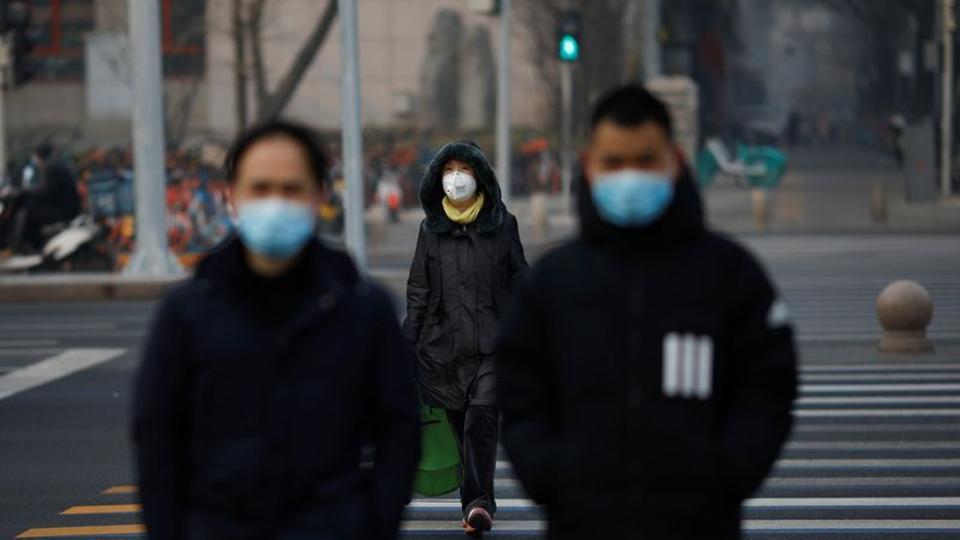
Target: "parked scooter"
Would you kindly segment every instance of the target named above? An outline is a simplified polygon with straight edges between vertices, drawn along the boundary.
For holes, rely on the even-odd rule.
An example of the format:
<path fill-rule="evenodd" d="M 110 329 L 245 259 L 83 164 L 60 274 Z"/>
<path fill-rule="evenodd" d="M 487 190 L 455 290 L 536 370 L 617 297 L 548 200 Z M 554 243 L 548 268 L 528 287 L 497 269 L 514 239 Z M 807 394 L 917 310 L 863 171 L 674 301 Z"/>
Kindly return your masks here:
<path fill-rule="evenodd" d="M 70 271 L 93 272 L 109 272 L 114 268 L 113 260 L 106 239 L 106 229 L 89 215 L 82 215 L 67 223 L 59 223 L 47 226 L 41 232 L 41 237 L 45 239 L 41 252 L 36 254 L 15 254 L 0 262 L 0 273 L 66 272 Z"/>
<path fill-rule="evenodd" d="M 786 172 L 787 162 L 786 155 L 776 147 L 768 146 L 754 146 L 738 144 L 734 152 L 730 152 L 720 138 L 709 138 L 699 156 L 697 162 L 697 175 L 700 183 L 705 186 L 710 184 L 720 177 L 731 178 L 735 184 L 742 187 L 763 188 L 774 188 L 780 184 Z"/>

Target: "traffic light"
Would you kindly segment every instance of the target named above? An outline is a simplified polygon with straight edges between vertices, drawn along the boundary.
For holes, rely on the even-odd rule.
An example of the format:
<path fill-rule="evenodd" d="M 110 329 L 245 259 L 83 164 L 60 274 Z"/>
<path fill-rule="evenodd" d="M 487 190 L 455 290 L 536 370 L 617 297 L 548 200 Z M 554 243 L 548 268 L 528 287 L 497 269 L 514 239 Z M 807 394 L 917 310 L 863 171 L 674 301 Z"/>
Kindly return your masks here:
<path fill-rule="evenodd" d="M 558 46 L 557 50 L 558 58 L 563 62 L 575 62 L 579 60 L 581 47 L 581 30 L 582 26 L 580 13 L 573 11 L 566 11 L 561 16 L 558 32 Z"/>
<path fill-rule="evenodd" d="M 23 0 L 0 0 L 0 36 L 5 42 L 8 52 L 9 69 L 12 76 L 12 86 L 18 86 L 27 82 L 35 75 L 35 69 L 29 57 L 34 45 L 34 41 L 30 33 L 31 11 L 29 4 Z"/>

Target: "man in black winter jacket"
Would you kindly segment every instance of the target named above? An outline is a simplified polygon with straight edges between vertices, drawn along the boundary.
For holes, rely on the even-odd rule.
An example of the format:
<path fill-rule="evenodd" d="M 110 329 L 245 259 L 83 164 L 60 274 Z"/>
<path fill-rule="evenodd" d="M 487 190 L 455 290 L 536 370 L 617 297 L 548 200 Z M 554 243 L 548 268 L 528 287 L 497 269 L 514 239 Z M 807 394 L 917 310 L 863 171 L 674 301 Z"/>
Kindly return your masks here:
<path fill-rule="evenodd" d="M 315 212 L 327 166 L 309 131 L 293 124 L 276 123 L 254 129 L 240 138 L 228 156 L 227 170 L 237 211 L 238 234 L 208 256 L 192 279 L 170 293 L 159 308 L 137 379 L 133 427 L 139 482 L 149 539 L 387 540 L 396 536 L 402 511 L 409 499 L 420 447 L 415 365 L 404 342 L 388 294 L 362 279 L 347 256 L 314 240 Z M 361 463 L 362 448 L 369 440 L 376 448 L 372 464 Z"/>
<path fill-rule="evenodd" d="M 741 503 L 762 483 L 789 433 L 796 390 L 795 349 L 787 311 L 758 262 L 736 243 L 705 228 L 698 191 L 673 142 L 669 115 L 664 105 L 641 87 L 629 86 L 608 94 L 596 105 L 579 202 L 581 237 L 545 255 L 533 269 L 506 323 L 498 353 L 499 401 L 503 414 L 503 441 L 517 475 L 531 497 L 546 506 L 551 538 L 738 539 Z"/>

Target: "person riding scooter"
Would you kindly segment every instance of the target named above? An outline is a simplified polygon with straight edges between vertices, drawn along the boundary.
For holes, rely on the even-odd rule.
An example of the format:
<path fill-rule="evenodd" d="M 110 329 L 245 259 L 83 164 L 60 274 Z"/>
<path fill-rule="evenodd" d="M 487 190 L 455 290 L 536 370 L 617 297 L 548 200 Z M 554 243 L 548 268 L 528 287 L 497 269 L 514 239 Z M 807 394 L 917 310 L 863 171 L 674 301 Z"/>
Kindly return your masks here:
<path fill-rule="evenodd" d="M 22 190 L 7 216 L 8 241 L 7 248 L 11 253 L 39 252 L 45 239 L 43 232 L 46 227 L 59 223 L 65 224 L 80 214 L 81 206 L 80 199 L 72 172 L 63 163 L 55 162 L 48 165 L 42 176 L 41 182 L 35 190 Z"/>

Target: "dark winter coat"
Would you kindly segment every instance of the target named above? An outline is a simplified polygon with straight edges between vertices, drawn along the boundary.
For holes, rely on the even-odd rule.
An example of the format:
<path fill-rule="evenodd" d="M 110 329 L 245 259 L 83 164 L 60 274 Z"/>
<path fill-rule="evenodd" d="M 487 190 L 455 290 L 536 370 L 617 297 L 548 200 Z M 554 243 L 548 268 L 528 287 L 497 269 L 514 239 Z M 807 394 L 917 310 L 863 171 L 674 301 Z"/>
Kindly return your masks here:
<path fill-rule="evenodd" d="M 405 338 L 418 355 L 422 396 L 425 402 L 455 410 L 462 409 L 468 402 L 468 393 L 478 374 L 494 352 L 501 321 L 510 303 L 513 290 L 528 267 L 520 241 L 517 220 L 504 206 L 495 174 L 482 152 L 473 143 L 452 143 L 443 147 L 428 167 L 421 185 L 419 195 L 426 217 L 421 226 L 407 287 L 407 316 L 404 323 Z M 468 225 L 457 225 L 447 218 L 442 206 L 443 194 L 442 184 L 443 166 L 452 159 L 464 161 L 473 167 L 479 190 L 485 194 L 485 203 L 476 221 Z"/>
<path fill-rule="evenodd" d="M 48 166 L 44 174 L 32 204 L 32 210 L 37 215 L 31 216 L 38 224 L 45 224 L 70 221 L 81 212 L 81 202 L 74 175 L 64 163 L 56 161 Z"/>
<path fill-rule="evenodd" d="M 601 221 L 584 184 L 580 199 L 582 237 L 543 256 L 518 294 L 518 303 L 507 321 L 498 354 L 499 402 L 503 412 L 503 441 L 517 475 L 531 497 L 547 506 L 552 538 L 726 539 L 739 537 L 741 503 L 763 482 L 792 426 L 791 407 L 796 394 L 795 347 L 786 312 L 759 263 L 736 243 L 704 229 L 700 201 L 693 180 L 685 173 L 665 217 L 646 229 L 621 229 Z"/>
<path fill-rule="evenodd" d="M 203 261 L 195 277 L 169 294 L 159 309 L 137 378 L 133 428 L 144 517 L 151 539 L 290 538 L 382 539 L 395 537 L 402 510 L 410 495 L 414 471 L 419 458 L 419 418 L 414 361 L 408 353 L 387 293 L 360 278 L 347 256 L 311 242 L 295 268 L 280 280 L 258 277 L 246 267 L 240 242 L 233 240 Z M 372 468 L 361 465 L 361 447 L 372 438 L 377 454 Z"/>

